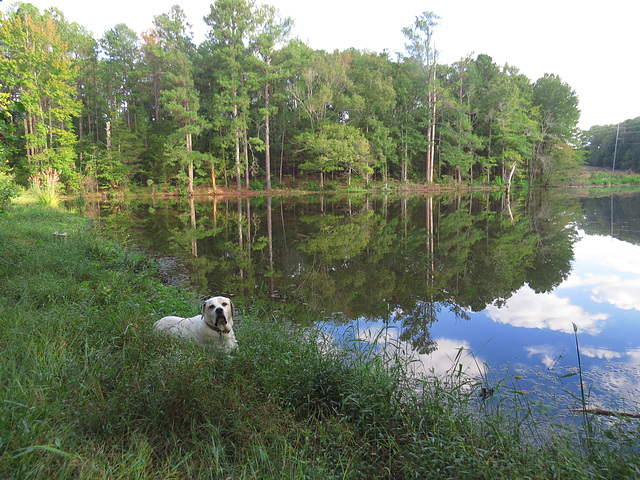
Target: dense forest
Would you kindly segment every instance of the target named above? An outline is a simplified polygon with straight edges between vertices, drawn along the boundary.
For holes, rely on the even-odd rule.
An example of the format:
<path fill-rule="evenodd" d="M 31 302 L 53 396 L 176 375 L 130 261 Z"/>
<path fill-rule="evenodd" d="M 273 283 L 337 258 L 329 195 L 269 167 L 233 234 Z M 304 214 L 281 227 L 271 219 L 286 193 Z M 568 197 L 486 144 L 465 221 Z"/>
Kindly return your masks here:
<path fill-rule="evenodd" d="M 69 22 L 55 7 L 42 13 L 30 3 L 16 3 L 0 20 L 0 171 L 23 183 L 53 170 L 69 189 L 121 188 L 136 185 L 172 185 L 187 193 L 195 187 L 276 188 L 302 176 L 316 179 L 321 187 L 328 181 L 456 183 L 491 184 L 557 182 L 568 166 L 579 164 L 577 145 L 578 99 L 573 89 L 553 73 L 532 81 L 510 65 L 499 66 L 487 55 L 468 56 L 450 65 L 439 64 L 433 36 L 440 18 L 427 11 L 402 31 L 406 38 L 405 52 L 392 59 L 389 54 L 351 49 L 331 52 L 312 49 L 291 35 L 292 19 L 281 16 L 273 6 L 255 4 L 250 0 L 216 0 L 204 20 L 209 29 L 206 41 L 195 46 L 184 12 L 178 5 L 154 17 L 153 25 L 140 37 L 123 23 L 115 26 L 97 40 L 83 26 Z"/>
<path fill-rule="evenodd" d="M 594 126 L 584 134 L 583 142 L 586 155 L 586 161 L 589 165 L 616 170 L 628 170 L 640 172 L 640 117 L 627 120 L 617 125 Z"/>

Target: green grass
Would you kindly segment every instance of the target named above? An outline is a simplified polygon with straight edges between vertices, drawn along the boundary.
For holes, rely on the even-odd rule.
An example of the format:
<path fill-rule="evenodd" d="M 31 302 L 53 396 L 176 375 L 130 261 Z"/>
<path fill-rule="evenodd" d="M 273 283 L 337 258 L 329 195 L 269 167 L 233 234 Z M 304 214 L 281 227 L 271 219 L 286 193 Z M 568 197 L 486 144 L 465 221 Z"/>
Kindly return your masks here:
<path fill-rule="evenodd" d="M 640 185 L 640 174 L 635 174 L 631 172 L 592 171 L 584 180 L 584 185 L 603 185 L 607 186 L 616 185 Z"/>
<path fill-rule="evenodd" d="M 442 379 L 421 381 L 408 375 L 409 359 L 381 357 L 374 344 L 353 340 L 344 348 L 329 348 L 320 333 L 294 327 L 298 319 L 286 310 L 274 311 L 266 301 L 234 298 L 237 309 L 236 330 L 241 349 L 230 356 L 154 334 L 151 327 L 156 318 L 172 313 L 196 315 L 199 303 L 192 292 L 161 284 L 153 264 L 90 228 L 85 218 L 68 212 L 27 204 L 14 205 L 0 217 L 0 423 L 0 478 L 268 479 L 387 478 L 576 478 L 637 478 L 640 472 L 637 431 L 628 435 L 611 428 L 585 446 L 578 432 L 529 423 L 524 433 L 520 418 L 531 418 L 532 406 L 515 391 L 502 397 L 500 408 L 479 408 L 475 381 L 455 372 Z M 66 237 L 54 236 L 53 231 L 66 232 Z"/>

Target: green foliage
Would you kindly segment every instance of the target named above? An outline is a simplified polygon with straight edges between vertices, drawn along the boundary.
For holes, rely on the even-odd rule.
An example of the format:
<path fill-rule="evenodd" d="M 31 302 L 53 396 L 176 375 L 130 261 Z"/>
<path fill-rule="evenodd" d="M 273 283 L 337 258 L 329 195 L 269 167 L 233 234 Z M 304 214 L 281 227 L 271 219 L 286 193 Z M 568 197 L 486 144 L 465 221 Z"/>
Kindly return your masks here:
<path fill-rule="evenodd" d="M 4 172 L 0 172 L 0 212 L 6 209 L 9 204 L 10 204 L 12 199 L 20 195 L 22 189 L 15 183 L 13 176 L 5 174 Z"/>
<path fill-rule="evenodd" d="M 539 112 L 543 135 L 555 138 L 565 143 L 570 143 L 574 140 L 576 127 L 580 116 L 578 108 L 578 98 L 575 91 L 558 76 L 546 73 L 542 78 L 538 79 L 533 87 L 533 104 L 539 108 Z"/>
<path fill-rule="evenodd" d="M 3 173 L 7 166 L 10 155 L 16 148 L 17 139 L 15 126 L 12 122 L 16 119 L 23 119 L 26 112 L 24 105 L 20 102 L 10 100 L 10 94 L 0 91 L 0 173 Z M 0 82 L 0 89 L 3 87 Z"/>
<path fill-rule="evenodd" d="M 76 136 L 72 129 L 71 120 L 80 112 L 80 105 L 76 98 L 76 68 L 72 60 L 73 54 L 62 37 L 66 24 L 64 17 L 57 12 L 48 11 L 42 14 L 30 4 L 20 3 L 0 24 L 0 36 L 2 47 L 0 54 L 0 75 L 3 79 L 3 89 L 23 104 L 26 118 L 20 127 L 27 127 L 21 133 L 25 142 L 26 158 L 21 167 L 21 176 L 27 177 L 50 168 L 56 169 L 72 184 L 78 179 L 74 168 Z"/>
<path fill-rule="evenodd" d="M 253 190 L 260 192 L 264 191 L 265 187 L 264 183 L 258 179 L 257 178 L 253 178 L 250 183 L 250 188 Z"/>
<path fill-rule="evenodd" d="M 369 143 L 360 130 L 351 126 L 327 122 L 320 125 L 316 133 L 308 132 L 299 136 L 297 140 L 310 154 L 311 158 L 301 165 L 301 169 L 318 171 L 322 174 L 329 173 L 336 170 L 348 170 L 349 183 L 353 169 L 365 175 L 372 173 L 371 162 L 371 151 Z"/>
<path fill-rule="evenodd" d="M 188 194 L 196 183 L 235 178 L 238 189 L 258 176 L 265 176 L 265 189 L 271 189 L 271 177 L 312 172 L 322 178 L 331 171 L 336 179 L 350 183 L 354 175 L 368 183 L 371 179 L 389 181 L 449 181 L 488 184 L 504 182 L 515 164 L 515 183 L 565 183 L 570 173 L 558 178 L 558 171 L 577 166 L 581 160 L 568 154 L 576 145 L 579 112 L 576 93 L 556 75 L 546 75 L 533 83 L 511 65 L 497 66 L 489 55 L 465 58 L 451 65 L 438 65 L 435 34 L 439 16 L 427 11 L 416 17 L 414 24 L 402 30 L 407 39 L 406 52 L 393 61 L 388 54 L 353 50 L 316 51 L 290 36 L 293 19 L 281 16 L 275 8 L 245 0 L 217 0 L 204 20 L 209 28 L 206 42 L 194 46 L 185 14 L 178 5 L 154 18 L 153 27 L 140 38 L 126 24 L 118 24 L 97 41 L 83 27 L 66 21 L 62 12 L 52 9 L 42 13 L 31 4 L 18 4 L 4 17 L 0 30 L 0 71 L 3 81 L 0 92 L 2 170 L 12 172 L 20 182 L 51 167 L 60 172 L 62 182 L 72 189 L 88 184 L 118 188 L 134 183 L 187 183 Z M 19 97 L 26 117 L 8 115 L 6 106 Z M 631 146 L 620 155 L 621 168 L 632 165 L 636 156 Z"/>
<path fill-rule="evenodd" d="M 584 137 L 582 141 L 582 147 L 586 157 L 585 161 L 588 165 L 606 168 L 611 170 L 620 171 L 630 170 L 634 172 L 640 172 L 640 117 L 627 120 L 617 125 L 609 125 L 593 126 L 588 132 L 584 132 Z"/>

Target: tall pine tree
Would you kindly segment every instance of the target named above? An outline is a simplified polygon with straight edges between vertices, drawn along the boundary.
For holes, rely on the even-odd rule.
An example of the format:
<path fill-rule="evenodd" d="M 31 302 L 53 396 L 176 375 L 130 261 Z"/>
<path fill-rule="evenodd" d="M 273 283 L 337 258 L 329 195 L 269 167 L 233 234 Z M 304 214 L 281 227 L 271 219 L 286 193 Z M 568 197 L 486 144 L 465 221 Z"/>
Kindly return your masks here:
<path fill-rule="evenodd" d="M 160 94 L 159 101 L 165 116 L 175 124 L 173 131 L 167 135 L 165 143 L 166 152 L 170 159 L 177 162 L 179 166 L 187 169 L 188 187 L 188 194 L 192 197 L 194 190 L 194 168 L 206 156 L 193 149 L 193 137 L 202 132 L 206 125 L 203 119 L 198 115 L 199 103 L 198 93 L 194 86 L 193 73 L 193 65 L 191 56 L 194 52 L 194 47 L 187 32 L 188 26 L 185 15 L 181 8 L 177 5 L 172 7 L 169 13 L 156 16 L 154 20 L 155 30 L 158 40 L 158 44 L 165 68 L 164 74 L 165 78 L 164 87 Z"/>

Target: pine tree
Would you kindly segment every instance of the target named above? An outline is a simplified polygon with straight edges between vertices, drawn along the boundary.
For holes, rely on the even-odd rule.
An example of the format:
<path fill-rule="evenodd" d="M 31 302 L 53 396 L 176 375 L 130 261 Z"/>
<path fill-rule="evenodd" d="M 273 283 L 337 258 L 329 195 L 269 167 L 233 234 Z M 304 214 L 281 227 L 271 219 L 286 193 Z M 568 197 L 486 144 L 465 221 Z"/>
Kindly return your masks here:
<path fill-rule="evenodd" d="M 175 125 L 174 131 L 166 136 L 165 146 L 168 156 L 181 166 L 187 168 L 188 186 L 188 193 L 191 197 L 194 192 L 194 168 L 206 156 L 194 150 L 193 145 L 193 137 L 202 132 L 206 125 L 203 119 L 198 115 L 199 103 L 198 91 L 194 88 L 192 55 L 194 49 L 187 32 L 186 18 L 183 11 L 178 6 L 174 6 L 169 13 L 155 17 L 154 22 L 161 57 L 166 68 L 164 73 L 165 79 L 164 88 L 159 95 L 159 102 L 165 114 Z"/>

